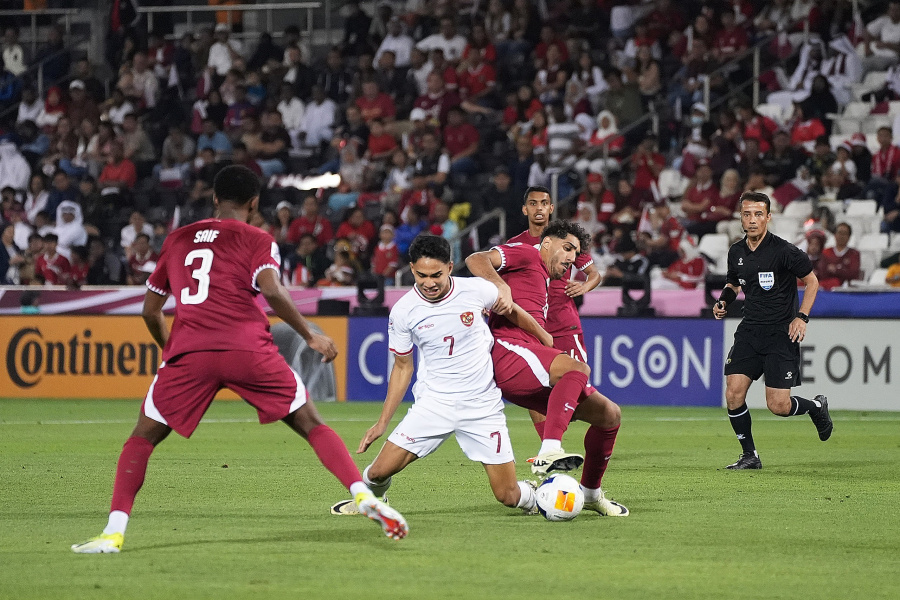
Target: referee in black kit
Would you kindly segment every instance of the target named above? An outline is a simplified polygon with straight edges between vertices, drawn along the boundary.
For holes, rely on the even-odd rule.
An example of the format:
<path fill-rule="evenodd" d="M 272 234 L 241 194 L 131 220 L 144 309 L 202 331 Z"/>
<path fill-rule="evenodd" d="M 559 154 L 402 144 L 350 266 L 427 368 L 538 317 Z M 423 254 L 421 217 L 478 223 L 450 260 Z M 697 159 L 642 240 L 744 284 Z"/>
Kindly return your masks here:
<path fill-rule="evenodd" d="M 812 400 L 790 395 L 790 389 L 800 384 L 800 361 L 799 342 L 803 341 L 809 317 L 818 289 L 818 282 L 807 255 L 792 244 L 766 230 L 771 217 L 769 196 L 761 193 L 745 192 L 740 197 L 741 223 L 747 236 L 731 246 L 728 255 L 727 284 L 712 311 L 717 320 L 726 316 L 726 306 L 735 300 L 739 291 L 743 289 L 745 296 L 742 320 L 738 327 L 724 367 L 726 378 L 726 401 L 731 425 L 742 448 L 742 455 L 727 469 L 762 469 L 762 464 L 752 438 L 750 414 L 745 402 L 747 392 L 753 380 L 764 374 L 767 406 L 772 413 L 785 417 L 809 414 L 821 441 L 828 440 L 833 430 L 826 397 L 820 394 Z M 797 278 L 805 284 L 803 304 L 798 310 Z"/>

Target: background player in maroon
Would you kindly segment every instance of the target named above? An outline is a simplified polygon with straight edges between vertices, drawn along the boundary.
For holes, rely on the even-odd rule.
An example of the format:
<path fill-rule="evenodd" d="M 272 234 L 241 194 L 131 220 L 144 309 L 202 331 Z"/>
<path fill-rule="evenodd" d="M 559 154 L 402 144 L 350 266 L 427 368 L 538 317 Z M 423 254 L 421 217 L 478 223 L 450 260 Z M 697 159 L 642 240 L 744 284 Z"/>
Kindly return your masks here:
<path fill-rule="evenodd" d="M 241 166 L 228 166 L 215 177 L 214 198 L 218 218 L 200 221 L 174 231 L 165 241 L 157 267 L 148 281 L 142 316 L 155 340 L 163 347 L 163 361 L 143 403 L 137 425 L 123 447 L 118 463 L 108 524 L 101 535 L 71 548 L 76 553 L 119 553 L 124 542 L 124 534 L 136 495 L 142 486 L 151 452 L 173 430 L 189 438 L 220 388 L 232 389 L 257 409 L 261 424 L 281 420 L 309 442 L 324 466 L 348 488 L 364 514 L 379 522 L 388 537 L 405 538 L 408 525 L 399 513 L 377 500 L 366 485 L 341 438 L 321 420 L 298 375 L 289 367 L 273 343 L 267 318 L 254 299 L 260 291 L 276 314 L 300 334 L 311 348 L 323 354 L 323 361 L 332 361 L 338 353 L 330 337 L 312 332 L 278 279 L 280 259 L 274 238 L 247 223 L 259 200 L 259 179 L 248 169 Z M 162 311 L 170 293 L 176 297 L 175 321 L 170 332 Z"/>
<path fill-rule="evenodd" d="M 581 480 L 586 499 L 586 507 L 607 516 L 628 516 L 628 510 L 620 504 L 606 500 L 602 491 L 601 483 L 613 451 L 621 420 L 621 408 L 588 383 L 585 389 L 585 396 L 592 397 L 592 401 L 599 409 L 584 437 L 585 459 Z M 587 364 L 588 360 L 580 318 L 573 298 L 594 289 L 600 282 L 601 278 L 586 247 L 582 247 L 582 251 L 576 258 L 573 266 L 586 274 L 586 280 L 582 282 L 570 279 L 571 267 L 561 279 L 551 279 L 548 290 L 548 305 L 546 329 L 553 337 L 555 349 L 565 352 L 575 359 Z M 529 229 L 509 239 L 509 243 L 539 244 L 544 230 L 554 209 L 549 189 L 539 186 L 528 187 L 524 196 L 523 213 L 528 219 Z M 535 429 L 543 441 L 546 416 L 535 410 L 529 410 Z"/>

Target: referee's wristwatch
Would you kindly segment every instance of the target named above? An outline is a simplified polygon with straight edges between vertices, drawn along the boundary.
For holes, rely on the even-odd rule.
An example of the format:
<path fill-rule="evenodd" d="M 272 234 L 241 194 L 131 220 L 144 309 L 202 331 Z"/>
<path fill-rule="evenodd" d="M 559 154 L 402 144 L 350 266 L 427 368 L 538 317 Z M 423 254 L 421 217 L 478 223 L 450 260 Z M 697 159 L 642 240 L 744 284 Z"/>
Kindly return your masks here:
<path fill-rule="evenodd" d="M 802 312 L 798 312 L 797 314 L 797 318 L 800 318 L 805 323 L 809 323 L 810 316 Z"/>

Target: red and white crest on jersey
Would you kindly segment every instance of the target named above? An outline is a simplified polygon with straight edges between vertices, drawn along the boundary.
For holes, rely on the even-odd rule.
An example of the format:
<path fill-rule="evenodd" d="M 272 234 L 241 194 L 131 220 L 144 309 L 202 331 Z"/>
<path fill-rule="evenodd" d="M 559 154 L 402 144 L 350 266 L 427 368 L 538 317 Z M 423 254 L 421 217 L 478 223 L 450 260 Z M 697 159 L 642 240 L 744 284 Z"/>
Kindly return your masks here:
<path fill-rule="evenodd" d="M 468 327 L 472 326 L 474 322 L 474 315 L 472 311 L 468 311 L 461 314 L 460 318 L 463 324 Z"/>

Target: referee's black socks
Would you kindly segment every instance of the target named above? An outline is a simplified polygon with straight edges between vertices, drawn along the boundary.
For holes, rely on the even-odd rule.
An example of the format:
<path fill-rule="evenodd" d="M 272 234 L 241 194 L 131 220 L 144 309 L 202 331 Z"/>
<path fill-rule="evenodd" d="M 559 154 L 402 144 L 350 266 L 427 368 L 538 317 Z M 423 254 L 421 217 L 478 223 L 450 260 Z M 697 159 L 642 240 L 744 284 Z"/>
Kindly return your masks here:
<path fill-rule="evenodd" d="M 795 416 L 810 413 L 814 413 L 822 406 L 819 402 L 814 400 L 810 400 L 797 396 L 790 396 L 791 404 L 791 410 L 787 416 Z"/>
<path fill-rule="evenodd" d="M 751 432 L 752 424 L 752 420 L 747 406 L 745 404 L 735 409 L 728 409 L 728 414 L 731 425 L 742 448 L 742 453 L 755 453 L 755 446 Z"/>

